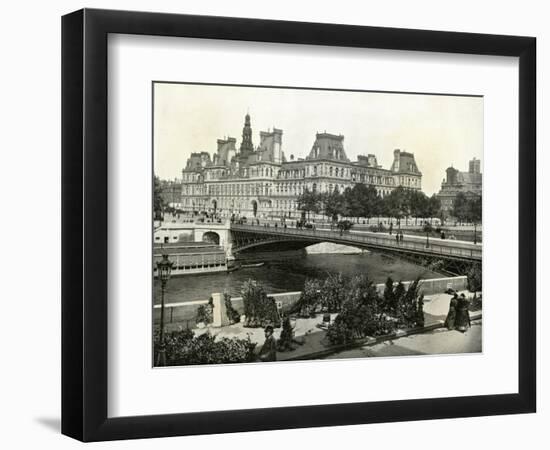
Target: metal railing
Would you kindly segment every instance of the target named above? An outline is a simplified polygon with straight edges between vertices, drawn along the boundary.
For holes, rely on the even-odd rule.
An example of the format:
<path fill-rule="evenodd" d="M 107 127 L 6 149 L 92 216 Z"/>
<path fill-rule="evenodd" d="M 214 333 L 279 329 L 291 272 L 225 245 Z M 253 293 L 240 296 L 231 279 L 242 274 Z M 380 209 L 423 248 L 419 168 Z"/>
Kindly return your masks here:
<path fill-rule="evenodd" d="M 230 230 L 241 231 L 273 236 L 302 238 L 310 240 L 325 240 L 346 245 L 354 245 L 358 244 L 400 251 L 408 251 L 433 255 L 481 260 L 482 256 L 482 249 L 480 245 L 465 242 L 447 241 L 432 238 L 428 239 L 418 236 L 406 235 L 403 240 L 398 242 L 395 237 L 381 236 L 374 232 L 370 233 L 365 232 L 360 234 L 347 231 L 343 232 L 323 229 L 299 229 L 281 226 L 277 227 L 260 225 L 251 225 L 231 224 Z"/>

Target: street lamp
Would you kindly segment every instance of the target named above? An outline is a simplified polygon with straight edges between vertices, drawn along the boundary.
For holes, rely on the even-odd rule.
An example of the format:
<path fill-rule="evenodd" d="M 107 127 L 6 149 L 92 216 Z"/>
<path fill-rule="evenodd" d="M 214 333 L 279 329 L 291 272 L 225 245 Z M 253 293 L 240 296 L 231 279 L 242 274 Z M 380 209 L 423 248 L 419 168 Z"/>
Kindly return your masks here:
<path fill-rule="evenodd" d="M 477 244 L 477 224 L 474 220 L 474 244 Z"/>
<path fill-rule="evenodd" d="M 161 306 L 160 329 L 160 342 L 157 362 L 157 366 L 166 366 L 166 348 L 164 336 L 164 295 L 167 282 L 170 278 L 173 262 L 168 260 L 168 254 L 163 253 L 162 260 L 156 263 L 157 266 L 158 278 L 161 282 Z"/>
<path fill-rule="evenodd" d="M 430 230 L 426 231 L 426 248 L 429 248 L 429 235 L 430 231 L 428 231 Z"/>

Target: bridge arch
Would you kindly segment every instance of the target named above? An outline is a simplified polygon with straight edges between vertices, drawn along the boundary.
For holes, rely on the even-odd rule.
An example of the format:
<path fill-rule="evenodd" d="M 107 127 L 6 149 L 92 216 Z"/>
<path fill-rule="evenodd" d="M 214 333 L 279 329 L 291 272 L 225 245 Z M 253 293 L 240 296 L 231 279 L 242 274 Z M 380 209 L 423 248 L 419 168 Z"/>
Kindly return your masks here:
<path fill-rule="evenodd" d="M 202 238 L 203 242 L 207 242 L 212 243 L 216 245 L 220 245 L 220 235 L 217 233 L 212 231 L 208 231 L 203 234 Z"/>
<path fill-rule="evenodd" d="M 361 233 L 339 232 L 332 230 L 312 230 L 277 227 L 272 227 L 264 225 L 264 227 L 247 225 L 231 225 L 231 233 L 233 237 L 233 252 L 237 253 L 263 247 L 264 248 L 272 247 L 274 250 L 286 248 L 298 249 L 322 242 L 328 242 L 346 245 L 381 253 L 389 253 L 401 256 L 406 259 L 427 260 L 441 260 L 450 266 L 455 265 L 462 271 L 469 264 L 479 264 L 481 260 L 482 250 L 480 246 L 473 243 L 435 239 L 428 241 L 420 236 L 409 235 L 406 240 L 397 242 L 390 236 L 384 234 L 367 232 Z"/>
<path fill-rule="evenodd" d="M 275 238 L 268 239 L 257 242 L 253 242 L 245 244 L 241 243 L 235 251 L 235 253 L 245 253 L 256 250 L 265 251 L 269 251 L 271 250 L 276 251 L 299 250 L 304 249 L 309 246 L 323 242 L 325 241 L 309 241 L 291 240 Z"/>

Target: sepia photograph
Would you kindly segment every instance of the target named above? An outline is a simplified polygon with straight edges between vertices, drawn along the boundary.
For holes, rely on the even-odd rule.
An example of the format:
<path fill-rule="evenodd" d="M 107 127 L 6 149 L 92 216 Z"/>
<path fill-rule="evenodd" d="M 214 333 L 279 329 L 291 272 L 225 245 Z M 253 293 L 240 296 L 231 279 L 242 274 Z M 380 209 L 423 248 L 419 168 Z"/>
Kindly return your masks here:
<path fill-rule="evenodd" d="M 441 93 L 387 92 L 268 86 L 249 86 L 157 81 L 152 83 L 153 174 L 152 231 L 152 362 L 154 367 L 251 363 L 271 363 L 313 360 L 471 354 L 482 352 L 482 223 L 484 119 L 484 96 Z"/>

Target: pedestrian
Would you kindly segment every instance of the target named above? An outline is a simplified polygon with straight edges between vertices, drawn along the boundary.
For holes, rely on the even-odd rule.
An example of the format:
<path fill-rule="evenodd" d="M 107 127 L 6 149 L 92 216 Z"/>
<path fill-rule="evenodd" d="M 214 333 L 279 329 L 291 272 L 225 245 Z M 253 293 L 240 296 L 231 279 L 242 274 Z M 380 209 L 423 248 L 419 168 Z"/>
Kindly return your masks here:
<path fill-rule="evenodd" d="M 400 242 L 403 242 L 404 236 L 402 231 L 400 231 Z"/>
<path fill-rule="evenodd" d="M 265 341 L 260 351 L 258 356 L 260 361 L 267 362 L 276 361 L 277 359 L 276 353 L 277 349 L 277 342 L 273 334 L 274 330 L 273 326 L 269 325 L 264 329 L 265 337 Z"/>
<path fill-rule="evenodd" d="M 456 314 L 458 301 L 458 295 L 455 293 L 451 299 L 450 301 L 449 308 L 444 325 L 448 330 L 452 330 L 455 329 Z"/>
<path fill-rule="evenodd" d="M 457 300 L 455 326 L 458 331 L 464 332 L 471 327 L 469 312 L 469 298 L 468 300 L 463 292 Z"/>
<path fill-rule="evenodd" d="M 396 233 L 395 236 L 396 242 L 399 246 L 399 233 Z"/>
<path fill-rule="evenodd" d="M 389 234 L 392 235 L 393 227 L 393 222 L 390 222 L 389 229 Z"/>

